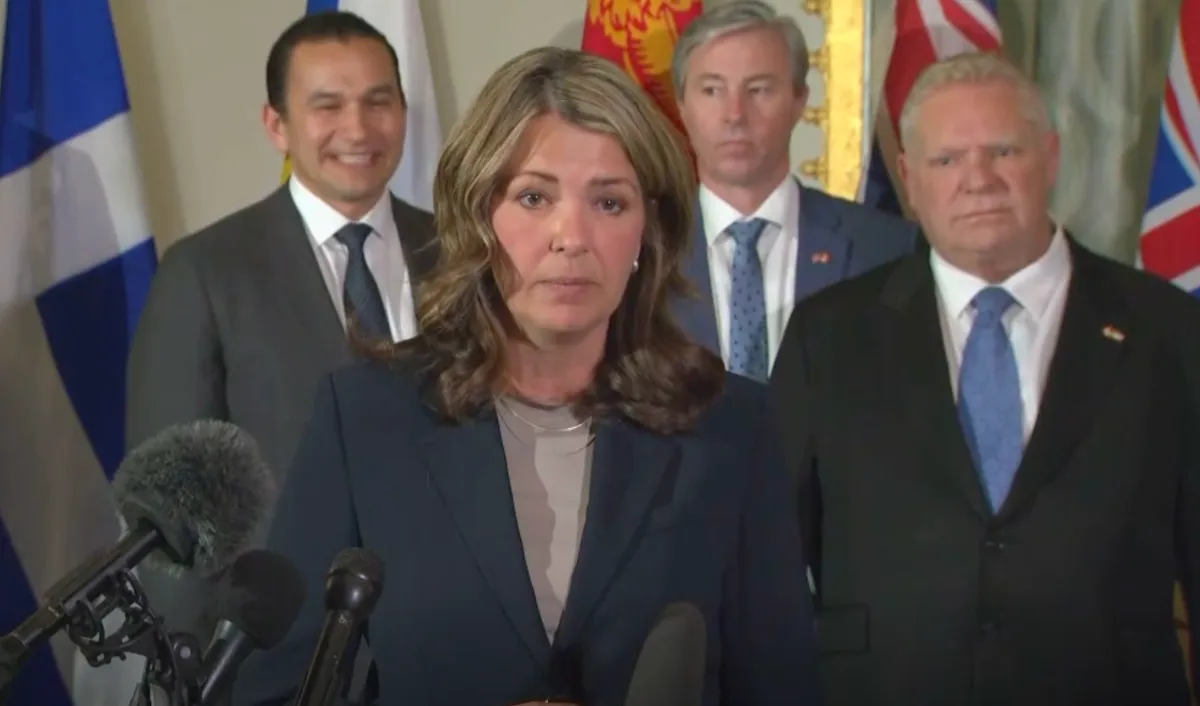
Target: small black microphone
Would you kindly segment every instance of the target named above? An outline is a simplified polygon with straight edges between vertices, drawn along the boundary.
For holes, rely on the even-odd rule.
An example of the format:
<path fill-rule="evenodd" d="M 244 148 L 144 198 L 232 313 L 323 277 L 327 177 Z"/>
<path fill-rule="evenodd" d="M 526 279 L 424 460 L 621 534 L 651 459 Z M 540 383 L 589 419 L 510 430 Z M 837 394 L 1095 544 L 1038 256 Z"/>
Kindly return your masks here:
<path fill-rule="evenodd" d="M 335 557 L 325 583 L 325 603 L 327 615 L 313 658 L 302 682 L 293 706 L 326 706 L 339 697 L 348 682 L 353 664 L 352 656 L 361 636 L 363 624 L 375 607 L 382 589 L 384 577 L 384 564 L 376 554 L 364 548 L 349 548 L 343 550 Z"/>
<path fill-rule="evenodd" d="M 696 607 L 688 603 L 673 603 L 668 605 L 647 637 L 634 668 L 624 706 L 701 706 L 703 702 L 706 662 L 706 627 L 704 618 Z"/>
<path fill-rule="evenodd" d="M 218 703 L 228 697 L 238 670 L 253 651 L 271 649 L 285 637 L 296 619 L 304 602 L 306 592 L 302 575 L 291 561 L 276 553 L 255 549 L 240 555 L 223 576 L 219 590 L 220 600 L 217 614 L 220 618 L 213 638 L 203 658 L 198 705 L 205 706 Z"/>
<path fill-rule="evenodd" d="M 187 570 L 207 577 L 222 571 L 253 539 L 255 530 L 274 494 L 274 479 L 252 438 L 237 426 L 224 422 L 206 420 L 168 428 L 130 452 L 116 472 L 111 486 L 127 532 L 112 550 L 98 552 L 47 591 L 41 608 L 0 640 L 0 698 L 35 648 L 69 625 L 77 642 L 99 631 L 102 619 L 141 592 L 130 570 L 143 562 L 177 575 Z"/>

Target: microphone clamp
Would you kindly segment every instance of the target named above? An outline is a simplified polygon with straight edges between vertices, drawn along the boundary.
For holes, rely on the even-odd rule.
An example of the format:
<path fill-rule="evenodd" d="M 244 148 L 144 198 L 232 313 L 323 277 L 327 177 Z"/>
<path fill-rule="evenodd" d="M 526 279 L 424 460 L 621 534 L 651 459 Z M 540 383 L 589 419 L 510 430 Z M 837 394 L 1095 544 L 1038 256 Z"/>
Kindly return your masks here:
<path fill-rule="evenodd" d="M 35 618 L 7 635 L 0 637 L 0 704 L 4 704 L 11 685 L 28 656 L 32 636 L 53 631 L 52 624 L 58 624 L 91 667 L 100 667 L 132 655 L 141 655 L 148 661 L 135 703 L 150 704 L 149 689 L 153 685 L 168 695 L 170 706 L 191 706 L 201 672 L 199 640 L 187 633 L 169 633 L 161 619 L 151 608 L 143 589 L 130 567 L 113 566 L 102 572 L 84 592 L 75 587 L 51 596 L 49 602 L 53 609 L 44 613 L 45 621 Z M 105 620 L 116 613 L 121 615 L 121 625 L 110 631 L 105 625 Z"/>

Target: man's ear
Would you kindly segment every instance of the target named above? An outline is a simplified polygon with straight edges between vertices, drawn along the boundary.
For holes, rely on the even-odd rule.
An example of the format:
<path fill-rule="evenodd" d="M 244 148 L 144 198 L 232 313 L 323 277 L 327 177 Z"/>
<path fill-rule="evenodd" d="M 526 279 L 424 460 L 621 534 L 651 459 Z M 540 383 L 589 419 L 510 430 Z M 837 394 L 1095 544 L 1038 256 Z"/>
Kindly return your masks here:
<path fill-rule="evenodd" d="M 262 114 L 262 119 L 264 127 L 270 140 L 281 153 L 288 154 L 288 139 L 285 128 L 286 117 L 277 111 L 268 103 L 263 105 Z"/>

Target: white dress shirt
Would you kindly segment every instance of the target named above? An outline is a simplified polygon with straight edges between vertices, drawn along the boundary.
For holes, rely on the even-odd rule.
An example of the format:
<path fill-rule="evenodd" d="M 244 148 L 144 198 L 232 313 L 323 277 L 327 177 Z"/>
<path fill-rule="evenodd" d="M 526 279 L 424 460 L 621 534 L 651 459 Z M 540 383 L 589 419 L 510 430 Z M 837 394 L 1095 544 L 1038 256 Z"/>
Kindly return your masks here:
<path fill-rule="evenodd" d="M 795 178 L 789 174 L 753 214 L 742 214 L 702 184 L 699 190 L 701 217 L 708 246 L 708 256 L 714 313 L 723 360 L 729 361 L 731 273 L 735 244 L 727 229 L 736 222 L 758 218 L 767 222 L 758 241 L 758 252 L 762 262 L 763 272 L 769 367 L 773 366 L 781 338 L 795 303 L 796 265 L 799 244 L 800 188 Z"/>
<path fill-rule="evenodd" d="M 1054 235 L 1050 246 L 1041 257 L 999 284 L 1017 301 L 1002 318 L 1014 352 L 1020 384 L 1024 437 L 1027 442 L 1035 424 L 1046 379 L 1060 331 L 1072 269 L 1070 250 L 1063 231 L 1059 228 Z M 936 288 L 940 319 L 954 397 L 958 396 L 959 374 L 963 353 L 975 316 L 972 300 L 989 283 L 955 267 L 933 251 L 931 261 Z"/>
<path fill-rule="evenodd" d="M 364 243 L 365 259 L 380 291 L 393 339 L 397 341 L 416 336 L 415 308 L 412 293 L 412 285 L 392 210 L 390 192 L 386 191 L 379 201 L 359 222 L 370 226 L 373 230 Z M 350 221 L 304 186 L 296 177 L 292 176 L 289 181 L 290 193 L 302 218 L 324 280 L 342 324 L 345 329 L 344 282 L 348 261 L 348 248 L 335 238 L 335 234 Z"/>

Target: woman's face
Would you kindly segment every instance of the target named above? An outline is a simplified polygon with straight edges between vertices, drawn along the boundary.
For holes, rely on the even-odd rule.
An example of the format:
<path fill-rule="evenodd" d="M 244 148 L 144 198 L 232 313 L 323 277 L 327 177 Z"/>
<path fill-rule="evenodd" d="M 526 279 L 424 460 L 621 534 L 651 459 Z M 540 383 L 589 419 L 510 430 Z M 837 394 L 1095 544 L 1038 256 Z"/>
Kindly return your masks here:
<path fill-rule="evenodd" d="M 577 127 L 551 114 L 532 120 L 525 136 L 525 150 L 512 172 L 514 176 L 492 210 L 492 226 L 516 276 L 502 290 L 508 307 L 521 331 L 536 345 L 598 341 L 602 347 L 610 318 L 621 302 L 641 246 L 646 220 L 644 197 L 634 169 L 616 138 Z"/>

